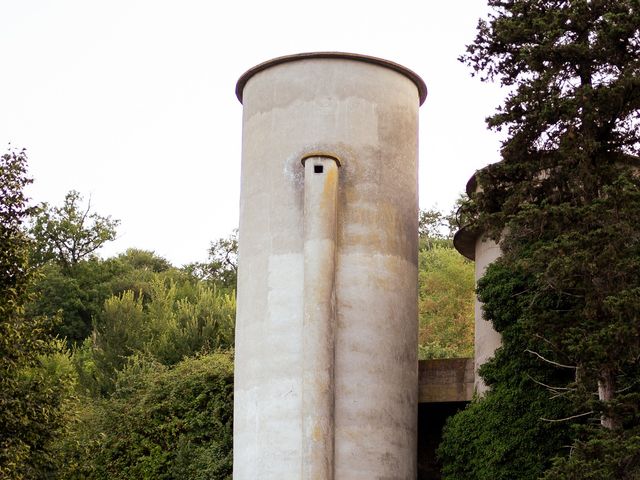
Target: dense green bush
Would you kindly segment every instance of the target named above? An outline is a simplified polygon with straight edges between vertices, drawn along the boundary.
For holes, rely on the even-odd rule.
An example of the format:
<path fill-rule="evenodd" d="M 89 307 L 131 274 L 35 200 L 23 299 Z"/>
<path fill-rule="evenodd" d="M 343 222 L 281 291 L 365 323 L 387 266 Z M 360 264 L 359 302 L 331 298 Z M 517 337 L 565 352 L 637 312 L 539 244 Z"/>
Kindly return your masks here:
<path fill-rule="evenodd" d="M 522 317 L 524 308 L 533 300 L 528 286 L 532 280 L 521 273 L 511 270 L 499 260 L 489 266 L 479 285 L 479 295 L 484 304 L 485 315 L 502 335 L 502 345 L 491 360 L 482 366 L 481 373 L 491 390 L 483 397 L 475 399 L 468 407 L 447 421 L 438 453 L 443 463 L 443 478 L 449 480 L 537 480 L 551 464 L 553 458 L 568 440 L 570 433 L 567 423 L 555 421 L 567 416 L 571 406 L 563 397 L 543 386 L 566 382 L 566 374 L 553 368 L 528 351 L 532 347 L 545 354 L 539 340 L 523 334 Z"/>
<path fill-rule="evenodd" d="M 496 389 L 483 398 L 477 398 L 464 410 L 447 421 L 445 436 L 438 452 L 443 462 L 443 480 L 537 480 L 549 465 L 551 459 L 562 445 L 562 435 L 556 425 L 540 419 L 553 414 L 546 393 L 531 388 L 532 383 L 523 382 L 522 385 Z"/>
<path fill-rule="evenodd" d="M 194 287 L 192 298 L 179 296 L 176 284 L 157 274 L 149 283 L 149 299 L 145 302 L 142 296 L 136 296 L 131 290 L 107 299 L 99 316 L 92 338 L 75 351 L 82 385 L 88 391 L 106 394 L 112 392 L 117 373 L 127 362 L 129 357 L 136 354 L 143 354 L 163 365 L 172 365 L 189 356 L 199 353 L 232 348 L 234 340 L 235 310 L 235 296 L 201 284 Z"/>
<path fill-rule="evenodd" d="M 114 394 L 109 399 L 90 402 L 76 418 L 74 425 L 61 450 L 62 468 L 61 477 L 69 480 L 88 478 L 99 480 L 181 480 L 230 479 L 232 468 L 233 359 L 231 353 L 216 353 L 186 359 L 172 367 L 167 367 L 142 356 L 133 357 L 118 375 Z"/>

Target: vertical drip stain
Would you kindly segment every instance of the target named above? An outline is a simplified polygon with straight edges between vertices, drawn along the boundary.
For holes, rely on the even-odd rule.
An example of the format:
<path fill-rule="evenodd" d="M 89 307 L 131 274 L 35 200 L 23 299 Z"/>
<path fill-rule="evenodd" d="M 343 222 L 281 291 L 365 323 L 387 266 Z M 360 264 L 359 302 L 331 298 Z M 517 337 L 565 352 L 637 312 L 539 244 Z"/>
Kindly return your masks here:
<path fill-rule="evenodd" d="M 307 158 L 304 164 L 305 171 L 304 190 L 304 226 L 303 357 L 302 415 L 303 439 L 302 480 L 332 480 L 334 476 L 334 403 L 335 295 L 335 273 L 337 214 L 338 164 L 334 158 L 320 156 Z"/>

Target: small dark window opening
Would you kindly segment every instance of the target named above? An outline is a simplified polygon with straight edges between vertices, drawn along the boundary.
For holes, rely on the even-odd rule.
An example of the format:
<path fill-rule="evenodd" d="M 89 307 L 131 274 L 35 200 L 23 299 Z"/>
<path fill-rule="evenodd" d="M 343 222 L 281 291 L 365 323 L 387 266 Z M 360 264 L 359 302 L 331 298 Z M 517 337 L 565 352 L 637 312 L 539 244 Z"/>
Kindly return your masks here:
<path fill-rule="evenodd" d="M 314 173 L 323 173 L 323 165 L 314 165 Z"/>

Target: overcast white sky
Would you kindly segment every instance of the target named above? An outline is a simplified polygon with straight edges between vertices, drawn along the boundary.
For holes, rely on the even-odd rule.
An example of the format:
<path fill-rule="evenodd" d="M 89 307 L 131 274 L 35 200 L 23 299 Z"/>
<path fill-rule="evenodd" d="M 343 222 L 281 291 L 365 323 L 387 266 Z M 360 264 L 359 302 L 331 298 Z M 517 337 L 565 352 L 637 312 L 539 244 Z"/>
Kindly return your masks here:
<path fill-rule="evenodd" d="M 251 66 L 277 56 L 308 51 L 344 51 L 378 56 L 403 64 L 423 77 L 430 92 L 420 114 L 420 206 L 449 208 L 474 170 L 498 160 L 499 136 L 486 130 L 484 118 L 492 113 L 504 95 L 496 85 L 483 84 L 456 60 L 475 35 L 476 20 L 486 12 L 485 0 L 320 0 L 171 1 L 151 0 L 0 0 L 0 152 L 4 152 L 9 142 L 16 148 L 27 148 L 34 185 L 28 191 L 34 201 L 60 204 L 68 190 L 74 189 L 91 198 L 95 211 L 122 220 L 117 239 L 100 252 L 106 257 L 133 247 L 153 250 L 178 265 L 204 259 L 210 241 L 227 235 L 238 223 L 242 107 L 234 95 L 235 81 Z"/>

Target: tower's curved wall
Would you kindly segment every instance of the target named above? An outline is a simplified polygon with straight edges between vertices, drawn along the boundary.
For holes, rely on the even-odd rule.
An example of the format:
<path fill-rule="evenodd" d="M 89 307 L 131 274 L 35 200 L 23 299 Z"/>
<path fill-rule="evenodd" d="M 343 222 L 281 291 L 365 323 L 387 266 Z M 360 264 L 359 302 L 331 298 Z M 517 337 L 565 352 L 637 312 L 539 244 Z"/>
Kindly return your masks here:
<path fill-rule="evenodd" d="M 426 93 L 423 82 L 413 73 L 389 62 L 346 54 L 310 54 L 277 59 L 250 70 L 239 82 L 238 95 L 244 104 L 236 352 L 234 438 L 234 479 L 306 478 L 330 464 L 331 478 L 367 479 L 416 479 L 417 351 L 417 188 L 418 108 Z M 337 192 L 328 195 L 336 210 L 321 197 L 322 187 L 308 182 L 314 170 L 303 165 L 301 159 L 337 158 Z M 326 225 L 321 250 L 305 239 L 305 225 L 321 224 L 306 216 L 336 212 L 335 228 Z M 331 309 L 325 300 L 319 315 L 308 303 L 315 297 L 308 278 L 320 278 L 323 298 L 331 298 Z M 318 408 L 332 408 L 331 415 L 318 415 L 318 429 L 308 429 L 308 413 L 314 398 L 323 398 Z M 327 357 L 328 350 L 334 354 L 314 384 L 304 366 Z M 335 247 L 335 261 L 314 265 L 316 252 L 331 252 Z M 312 442 L 321 442 L 331 458 L 314 459 Z M 326 318 L 332 328 L 308 328 L 314 318 Z M 312 348 L 312 342 L 330 342 L 332 350 Z M 326 285 L 333 285 L 332 297 L 325 294 Z M 316 469 L 305 463 L 323 461 Z"/>
<path fill-rule="evenodd" d="M 476 299 L 475 306 L 475 333 L 474 352 L 475 372 L 475 389 L 477 393 L 482 394 L 488 389 L 478 371 L 480 366 L 492 358 L 497 348 L 501 347 L 501 337 L 499 333 L 495 331 L 491 322 L 484 319 L 482 308 L 482 303 Z M 484 274 L 487 267 L 501 256 L 500 246 L 492 240 L 478 236 L 475 243 L 475 275 L 476 283 L 481 279 Z"/>
<path fill-rule="evenodd" d="M 466 227 L 462 227 L 454 237 L 454 247 L 465 257 L 475 262 L 475 278 L 476 284 L 483 276 L 487 267 L 501 256 L 501 250 L 499 244 L 483 235 Z M 484 318 L 481 302 L 476 298 L 475 304 L 474 353 L 474 386 L 477 393 L 482 394 L 486 392 L 487 387 L 478 372 L 479 368 L 490 359 L 501 345 L 501 336 L 493 327 L 492 323 Z M 468 182 L 466 188 L 466 193 L 470 197 L 478 190 L 475 173 Z"/>

